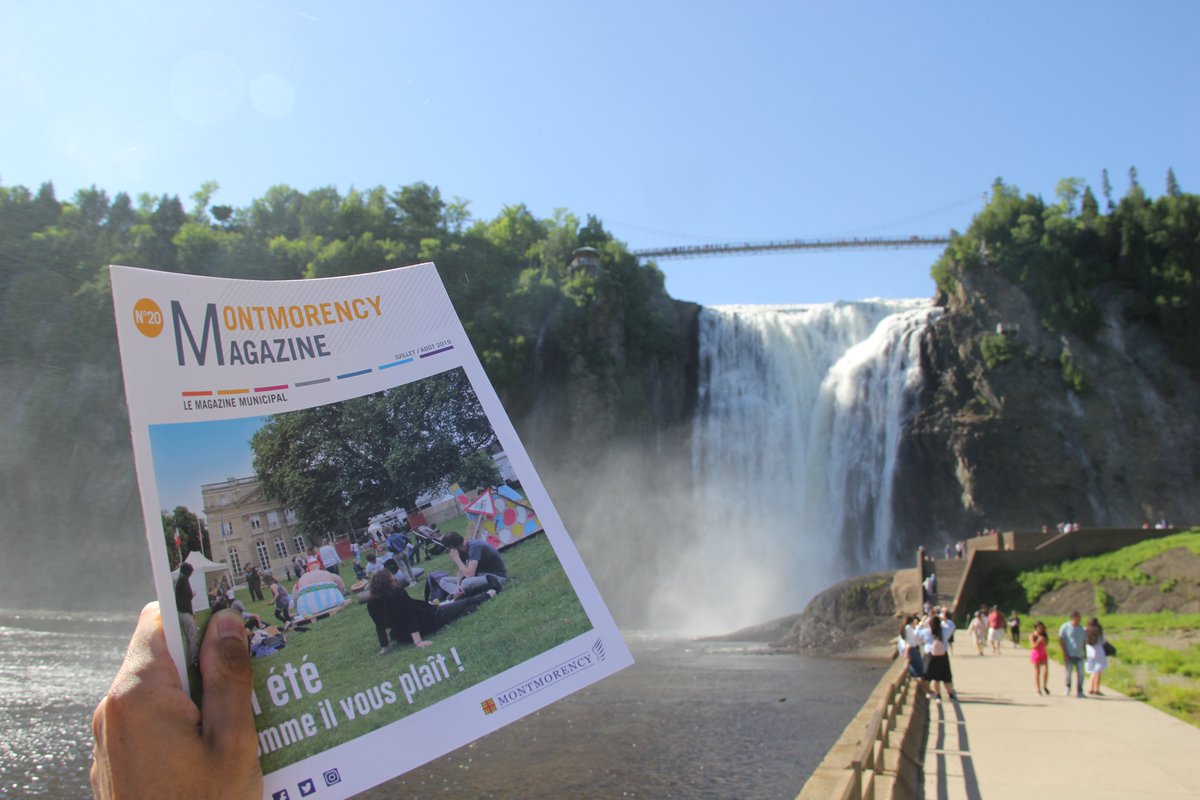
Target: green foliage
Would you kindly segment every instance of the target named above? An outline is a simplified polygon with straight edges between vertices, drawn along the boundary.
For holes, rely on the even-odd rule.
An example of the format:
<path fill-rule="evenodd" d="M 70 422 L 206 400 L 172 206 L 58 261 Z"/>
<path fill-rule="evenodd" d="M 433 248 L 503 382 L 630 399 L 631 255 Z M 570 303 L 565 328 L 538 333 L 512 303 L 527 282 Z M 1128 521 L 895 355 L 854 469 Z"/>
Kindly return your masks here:
<path fill-rule="evenodd" d="M 1047 330 L 1074 332 L 1090 339 L 1097 332 L 1101 318 L 1095 290 L 1106 286 L 1122 290 L 1126 315 L 1155 329 L 1182 364 L 1200 368 L 1200 328 L 1193 323 L 1200 315 L 1200 196 L 1182 192 L 1172 172 L 1168 177 L 1167 194 L 1153 201 L 1147 198 L 1132 169 L 1130 188 L 1118 204 L 1114 204 L 1106 171 L 1103 177 L 1103 192 L 1108 204 L 1103 214 L 1091 189 L 1076 177 L 1058 182 L 1059 203 L 1047 204 L 1039 197 L 1022 194 L 997 179 L 990 202 L 973 220 L 965 234 L 956 234 L 931 272 L 940 290 L 950 291 L 959 275 L 977 269 L 994 269 L 1027 292 Z"/>
<path fill-rule="evenodd" d="M 200 551 L 211 560 L 210 540 L 201 534 L 200 523 L 197 515 L 184 506 L 178 506 L 170 513 L 160 512 L 160 514 L 170 569 L 177 569 L 181 557 L 185 558 L 190 551 Z M 177 529 L 180 534 L 181 543 L 177 551 L 175 542 L 175 533 Z"/>
<path fill-rule="evenodd" d="M 1095 610 L 1098 615 L 1105 615 L 1111 613 L 1113 606 L 1113 599 L 1103 587 L 1099 585 L 1094 585 L 1094 606 Z"/>
<path fill-rule="evenodd" d="M 305 532 L 315 534 L 365 525 L 369 516 L 396 505 L 412 509 L 419 494 L 445 489 L 456 477 L 465 456 L 492 442 L 495 435 L 463 370 L 459 368 L 382 392 L 337 403 L 275 415 L 251 439 L 254 469 L 267 494 L 295 510 Z"/>
<path fill-rule="evenodd" d="M 502 480 L 499 469 L 492 457 L 482 450 L 477 450 L 466 455 L 462 460 L 457 473 L 457 482 L 464 491 L 469 491 L 476 488 L 496 485 Z"/>
<path fill-rule="evenodd" d="M 671 356 L 678 345 L 660 271 L 641 264 L 591 216 L 585 222 L 561 208 L 549 219 L 540 219 L 522 204 L 505 206 L 493 220 L 472 220 L 466 199 L 444 200 L 439 189 L 421 182 L 392 191 L 379 187 L 343 192 L 324 186 L 305 193 L 286 185 L 273 186 L 243 209 L 213 204 L 220 186 L 209 180 L 190 196 L 190 213 L 175 195 L 110 196 L 96 187 L 78 191 L 70 202 L 61 202 L 48 182 L 33 192 L 19 185 L 0 189 L 0 334 L 22 331 L 22 336 L 0 335 L 0 359 L 10 359 L 31 368 L 75 360 L 117 373 L 106 265 L 116 263 L 194 274 L 262 279 L 292 279 L 362 273 L 433 259 L 492 382 L 517 415 L 526 411 L 541 377 L 565 377 L 565 365 L 582 355 L 584 365 L 608 365 L 608 350 L 623 345 L 621 369 L 636 373 L 646 362 Z M 533 376 L 535 345 L 548 330 L 567 337 L 558 358 L 544 361 L 554 375 Z M 595 275 L 566 276 L 573 249 L 586 244 L 599 249 L 603 268 Z M 597 314 L 616 320 L 619 339 L 600 338 L 588 319 Z M 645 393 L 617 381 L 616 390 L 641 400 Z M 119 404 L 119 384 L 106 404 Z M 557 313 L 561 318 L 549 329 L 543 326 Z"/>
<path fill-rule="evenodd" d="M 1015 353 L 1015 347 L 1007 336 L 1000 334 L 987 334 L 980 338 L 980 352 L 988 369 L 993 369 L 997 366 L 1011 360 Z"/>
<path fill-rule="evenodd" d="M 1125 580 L 1136 585 L 1147 585 L 1153 581 L 1139 566 L 1166 551 L 1180 547 L 1186 547 L 1194 553 L 1200 554 L 1200 528 L 1144 541 L 1110 553 L 1045 566 L 1039 569 L 1021 573 L 1016 579 L 1023 588 L 1030 606 L 1043 595 L 1071 582 L 1085 582 L 1096 584 L 1105 579 Z"/>
<path fill-rule="evenodd" d="M 1065 350 L 1060 354 L 1060 362 L 1062 378 L 1067 385 L 1077 393 L 1081 393 L 1085 387 L 1083 370 L 1074 360 L 1069 352 Z"/>

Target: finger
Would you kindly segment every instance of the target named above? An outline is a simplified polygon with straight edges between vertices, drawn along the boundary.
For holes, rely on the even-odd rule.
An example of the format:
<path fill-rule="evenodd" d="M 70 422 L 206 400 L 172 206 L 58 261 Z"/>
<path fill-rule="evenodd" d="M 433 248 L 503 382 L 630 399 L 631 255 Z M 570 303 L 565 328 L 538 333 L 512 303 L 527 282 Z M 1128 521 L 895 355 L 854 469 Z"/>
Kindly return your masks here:
<path fill-rule="evenodd" d="M 151 602 L 143 608 L 129 646 L 109 693 L 118 694 L 131 690 L 135 684 L 149 682 L 157 686 L 179 689 L 181 685 L 175 666 L 168 653 L 158 602 Z"/>
<path fill-rule="evenodd" d="M 248 751 L 253 758 L 256 749 L 253 717 L 250 699 L 252 688 L 252 674 L 244 624 L 240 615 L 235 611 L 227 609 L 219 612 L 210 619 L 200 651 L 200 665 L 203 687 L 202 714 L 204 738 L 220 753 L 238 753 Z"/>

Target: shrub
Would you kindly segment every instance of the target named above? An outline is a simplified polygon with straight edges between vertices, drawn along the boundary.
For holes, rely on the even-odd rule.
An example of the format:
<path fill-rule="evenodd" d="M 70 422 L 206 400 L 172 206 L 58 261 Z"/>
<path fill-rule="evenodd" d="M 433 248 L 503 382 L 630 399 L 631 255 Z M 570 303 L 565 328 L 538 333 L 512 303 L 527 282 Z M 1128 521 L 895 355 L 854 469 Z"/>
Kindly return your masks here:
<path fill-rule="evenodd" d="M 1000 364 L 1010 361 L 1015 354 L 1016 348 L 1008 337 L 1002 334 L 987 334 L 980 339 L 980 352 L 988 369 L 993 369 Z"/>

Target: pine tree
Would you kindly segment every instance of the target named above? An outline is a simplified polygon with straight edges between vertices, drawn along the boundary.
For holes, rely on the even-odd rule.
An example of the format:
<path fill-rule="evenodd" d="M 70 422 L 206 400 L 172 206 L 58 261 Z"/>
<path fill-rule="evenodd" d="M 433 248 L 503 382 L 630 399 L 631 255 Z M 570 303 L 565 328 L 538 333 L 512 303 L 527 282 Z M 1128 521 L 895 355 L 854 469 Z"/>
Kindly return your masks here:
<path fill-rule="evenodd" d="M 1180 197 L 1182 194 L 1180 187 L 1172 168 L 1168 168 L 1166 188 L 1167 194 L 1172 197 Z"/>
<path fill-rule="evenodd" d="M 1107 168 L 1102 169 L 1102 192 L 1106 199 L 1107 211 L 1112 212 L 1115 207 L 1112 196 L 1112 188 Z"/>

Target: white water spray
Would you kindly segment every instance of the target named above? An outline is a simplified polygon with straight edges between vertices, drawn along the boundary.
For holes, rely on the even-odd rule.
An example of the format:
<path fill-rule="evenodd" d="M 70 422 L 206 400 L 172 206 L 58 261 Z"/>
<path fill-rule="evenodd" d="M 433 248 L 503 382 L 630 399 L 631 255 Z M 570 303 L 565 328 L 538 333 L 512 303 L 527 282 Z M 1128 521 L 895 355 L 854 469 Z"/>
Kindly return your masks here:
<path fill-rule="evenodd" d="M 728 306 L 703 309 L 700 319 L 700 386 L 693 442 L 693 500 L 701 523 L 668 558 L 672 573 L 654 596 L 654 622 L 689 634 L 725 632 L 799 611 L 810 597 L 836 580 L 856 573 L 891 565 L 892 487 L 901 428 L 913 413 L 922 379 L 919 357 L 920 336 L 939 312 L 927 301 L 875 300 L 810 306 Z"/>

